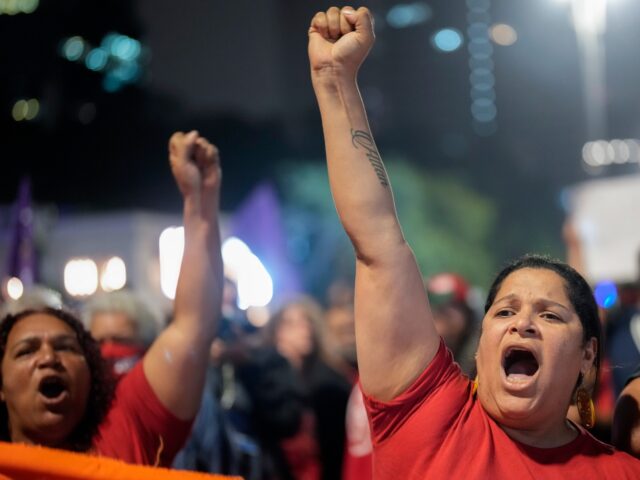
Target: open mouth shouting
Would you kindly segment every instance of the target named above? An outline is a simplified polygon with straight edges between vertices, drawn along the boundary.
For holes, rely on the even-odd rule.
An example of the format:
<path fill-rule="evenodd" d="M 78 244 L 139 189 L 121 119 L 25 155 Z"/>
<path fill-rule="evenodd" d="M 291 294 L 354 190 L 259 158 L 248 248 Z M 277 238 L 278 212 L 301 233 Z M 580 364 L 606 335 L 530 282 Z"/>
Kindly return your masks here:
<path fill-rule="evenodd" d="M 46 376 L 39 382 L 38 389 L 41 399 L 46 406 L 50 408 L 54 408 L 63 404 L 69 397 L 69 389 L 67 384 L 64 379 L 59 376 Z"/>
<path fill-rule="evenodd" d="M 530 385 L 534 380 L 539 369 L 539 362 L 534 352 L 526 346 L 510 346 L 504 352 L 502 356 L 502 368 L 505 382 L 508 384 L 509 389 L 515 389 L 519 390 Z"/>

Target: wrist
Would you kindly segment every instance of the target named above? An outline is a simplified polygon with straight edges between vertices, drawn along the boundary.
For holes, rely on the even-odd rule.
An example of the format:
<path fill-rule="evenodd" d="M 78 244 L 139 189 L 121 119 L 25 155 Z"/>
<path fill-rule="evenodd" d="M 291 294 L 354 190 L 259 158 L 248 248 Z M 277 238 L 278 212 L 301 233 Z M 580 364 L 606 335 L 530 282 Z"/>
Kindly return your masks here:
<path fill-rule="evenodd" d="M 341 89 L 348 86 L 353 86 L 357 85 L 357 69 L 347 68 L 343 66 L 329 65 L 318 69 L 312 68 L 311 73 L 312 84 L 315 90 L 322 89 L 332 90 Z"/>

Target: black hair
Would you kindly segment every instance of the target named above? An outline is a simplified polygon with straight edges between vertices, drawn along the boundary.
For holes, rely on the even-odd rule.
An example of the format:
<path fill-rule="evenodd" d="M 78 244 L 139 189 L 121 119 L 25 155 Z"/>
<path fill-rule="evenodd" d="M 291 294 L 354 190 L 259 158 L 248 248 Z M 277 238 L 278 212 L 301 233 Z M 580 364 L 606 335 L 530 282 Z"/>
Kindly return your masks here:
<path fill-rule="evenodd" d="M 68 311 L 46 307 L 42 308 L 25 310 L 15 314 L 8 314 L 0 323 L 0 363 L 4 357 L 7 341 L 9 334 L 18 321 L 30 315 L 40 313 L 50 315 L 63 321 L 74 331 L 80 345 L 89 369 L 91 381 L 89 396 L 84 416 L 64 443 L 69 450 L 80 452 L 87 452 L 92 446 L 92 442 L 100 424 L 106 415 L 111 405 L 115 383 L 113 376 L 108 366 L 101 356 L 99 345 L 85 329 L 80 321 Z M 0 440 L 10 442 L 9 421 L 7 408 L 5 403 L 0 403 Z M 0 385 L 2 380 L 0 372 Z"/>
<path fill-rule="evenodd" d="M 597 374 L 600 366 L 600 351 L 602 344 L 602 332 L 597 305 L 591 288 L 585 279 L 574 269 L 565 263 L 547 256 L 531 254 L 527 254 L 513 261 L 499 272 L 490 288 L 484 308 L 485 314 L 491 307 L 499 290 L 507 276 L 518 270 L 527 268 L 551 270 L 560 276 L 564 281 L 566 293 L 583 327 L 583 340 L 585 344 L 594 336 L 598 343 L 594 364 Z M 582 382 L 580 377 L 578 383 Z"/>

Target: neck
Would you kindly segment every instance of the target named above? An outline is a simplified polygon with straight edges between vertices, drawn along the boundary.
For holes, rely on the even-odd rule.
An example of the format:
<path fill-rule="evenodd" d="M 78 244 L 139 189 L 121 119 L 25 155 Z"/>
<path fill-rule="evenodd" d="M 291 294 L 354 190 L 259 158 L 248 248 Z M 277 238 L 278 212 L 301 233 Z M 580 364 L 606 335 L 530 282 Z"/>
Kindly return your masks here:
<path fill-rule="evenodd" d="M 518 429 L 500 426 L 507 434 L 511 438 L 526 445 L 539 448 L 553 448 L 562 446 L 568 444 L 577 437 L 579 433 L 578 429 L 574 426 L 567 419 L 563 419 L 563 421 L 555 424 L 550 427 L 546 427 L 533 429 Z"/>

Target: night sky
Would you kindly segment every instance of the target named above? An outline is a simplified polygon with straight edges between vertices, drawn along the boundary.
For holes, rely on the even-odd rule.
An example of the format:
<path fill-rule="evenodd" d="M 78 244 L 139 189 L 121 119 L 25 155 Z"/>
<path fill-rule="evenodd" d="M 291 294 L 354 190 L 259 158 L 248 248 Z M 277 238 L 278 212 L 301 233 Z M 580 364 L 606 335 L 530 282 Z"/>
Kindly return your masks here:
<path fill-rule="evenodd" d="M 73 211 L 143 208 L 178 210 L 180 201 L 166 165 L 166 141 L 173 130 L 197 128 L 221 148 L 224 171 L 223 209 L 233 210 L 260 180 L 273 178 L 281 161 L 299 158 L 322 161 L 323 150 L 319 118 L 309 80 L 306 52 L 306 31 L 313 13 L 330 5 L 327 1 L 247 0 L 117 0 L 94 2 L 75 0 L 42 0 L 33 14 L 0 15 L 0 134 L 3 172 L 0 176 L 0 205 L 13 202 L 20 177 L 31 176 L 35 201 Z M 567 2 L 556 0 L 493 0 L 490 4 L 491 21 L 509 23 L 519 35 L 514 45 L 493 47 L 498 130 L 491 136 L 480 136 L 471 128 L 467 8 L 464 2 L 424 2 L 432 13 L 426 21 L 405 29 L 391 28 L 385 16 L 398 1 L 380 0 L 366 3 L 377 17 L 377 42 L 361 73 L 360 84 L 382 155 L 404 156 L 425 171 L 452 173 L 497 202 L 500 222 L 518 222 L 557 240 L 563 215 L 559 199 L 562 188 L 592 177 L 582 168 L 581 149 L 590 138 L 586 125 L 582 67 Z M 601 138 L 639 138 L 640 66 L 638 62 L 640 3 L 629 0 L 610 2 L 606 32 L 602 38 L 606 54 L 605 73 L 606 124 Z M 110 94 L 102 88 L 103 74 L 62 58 L 59 52 L 63 39 L 79 34 L 95 46 L 111 30 L 142 41 L 143 73 L 138 82 Z M 465 33 L 465 45 L 450 54 L 436 51 L 429 40 L 436 31 L 447 26 Z M 11 116 L 16 100 L 38 97 L 41 107 L 35 120 L 16 122 Z M 600 178 L 638 170 L 637 165 L 609 167 L 597 173 Z"/>

